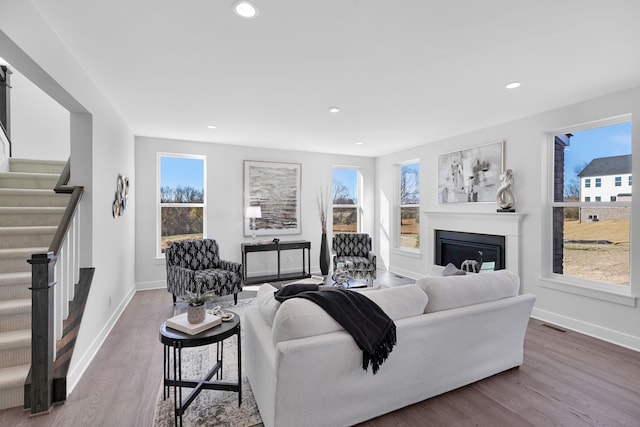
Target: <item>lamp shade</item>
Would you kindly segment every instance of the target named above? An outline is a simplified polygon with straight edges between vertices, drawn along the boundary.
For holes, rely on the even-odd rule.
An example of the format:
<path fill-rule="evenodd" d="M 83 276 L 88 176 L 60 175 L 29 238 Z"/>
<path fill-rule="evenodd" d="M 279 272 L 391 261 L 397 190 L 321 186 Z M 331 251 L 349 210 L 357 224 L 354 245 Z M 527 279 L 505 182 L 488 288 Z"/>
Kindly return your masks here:
<path fill-rule="evenodd" d="M 248 206 L 245 211 L 245 217 L 248 218 L 260 218 L 262 217 L 261 212 L 261 207 L 259 206 Z"/>

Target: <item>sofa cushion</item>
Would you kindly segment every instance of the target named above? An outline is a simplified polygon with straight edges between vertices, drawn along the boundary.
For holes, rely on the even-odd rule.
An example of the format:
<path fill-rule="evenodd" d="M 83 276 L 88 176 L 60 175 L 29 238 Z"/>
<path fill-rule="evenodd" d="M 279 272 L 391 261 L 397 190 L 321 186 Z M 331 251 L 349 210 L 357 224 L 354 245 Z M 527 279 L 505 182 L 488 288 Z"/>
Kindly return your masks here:
<path fill-rule="evenodd" d="M 263 284 L 258 290 L 256 299 L 259 308 L 262 314 L 269 324 L 272 325 L 277 311 L 281 304 L 275 299 L 274 294 L 278 289 L 269 284 Z"/>
<path fill-rule="evenodd" d="M 424 313 L 444 310 L 476 304 L 514 296 L 518 294 L 519 288 L 519 278 L 515 273 L 505 270 L 500 270 L 477 274 L 472 274 L 460 276 L 428 276 L 417 280 L 416 285 L 422 289 L 428 296 L 428 303 Z"/>
<path fill-rule="evenodd" d="M 319 306 L 308 300 L 300 298 L 293 298 L 282 303 L 278 309 L 273 322 L 272 336 L 274 345 L 282 341 L 313 336 L 343 330 L 343 328 Z M 379 305 L 392 320 L 397 320 L 423 314 L 428 301 L 427 295 L 414 285 L 405 285 L 396 287 L 377 290 L 369 290 L 362 293 Z"/>

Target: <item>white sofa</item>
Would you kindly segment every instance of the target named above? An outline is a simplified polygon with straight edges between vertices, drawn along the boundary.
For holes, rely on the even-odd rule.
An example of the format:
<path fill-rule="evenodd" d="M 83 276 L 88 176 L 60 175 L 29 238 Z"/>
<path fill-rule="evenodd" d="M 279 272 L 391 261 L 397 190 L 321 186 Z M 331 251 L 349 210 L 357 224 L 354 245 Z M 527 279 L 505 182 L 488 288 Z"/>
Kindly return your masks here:
<path fill-rule="evenodd" d="M 524 336 L 535 298 L 532 294 L 518 295 L 520 278 L 512 272 L 502 271 L 460 276 L 422 278 L 415 284 L 362 292 L 383 308 L 397 325 L 397 344 L 376 375 L 362 369 L 362 352 L 349 334 L 320 308 L 308 300 L 295 298 L 280 304 L 273 297 L 274 288 L 265 284 L 258 291 L 258 307 L 246 311 L 244 324 L 245 344 L 245 369 L 265 426 L 346 426 L 358 423 L 471 383 L 522 364 Z"/>

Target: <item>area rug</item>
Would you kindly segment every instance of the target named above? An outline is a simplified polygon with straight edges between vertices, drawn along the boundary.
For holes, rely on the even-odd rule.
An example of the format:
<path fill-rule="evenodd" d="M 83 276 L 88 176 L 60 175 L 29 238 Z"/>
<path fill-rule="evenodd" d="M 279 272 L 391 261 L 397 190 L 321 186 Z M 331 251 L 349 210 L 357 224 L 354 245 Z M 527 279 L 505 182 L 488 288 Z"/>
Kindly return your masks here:
<path fill-rule="evenodd" d="M 243 369 L 242 382 L 242 404 L 238 408 L 238 394 L 234 392 L 213 390 L 203 390 L 186 410 L 183 416 L 183 426 L 212 426 L 237 427 L 262 426 L 262 421 L 249 384 Z M 182 361 L 183 377 L 193 379 L 202 377 L 210 368 L 213 364 L 215 359 L 215 345 L 201 347 L 187 348 L 182 350 L 183 363 Z M 174 426 L 174 403 L 172 387 L 168 399 L 164 400 L 162 383 L 157 398 L 154 419 L 154 426 L 163 427 Z M 232 337 L 224 341 L 223 381 L 235 382 L 237 378 L 237 363 L 236 338 Z M 244 320 L 244 310 L 257 304 L 255 298 L 248 299 L 239 299 L 237 306 L 231 301 L 214 304 L 234 312 L 240 316 L 241 322 L 241 338 L 244 348 L 244 331 L 242 327 Z M 191 392 L 191 388 L 183 388 L 183 400 Z"/>

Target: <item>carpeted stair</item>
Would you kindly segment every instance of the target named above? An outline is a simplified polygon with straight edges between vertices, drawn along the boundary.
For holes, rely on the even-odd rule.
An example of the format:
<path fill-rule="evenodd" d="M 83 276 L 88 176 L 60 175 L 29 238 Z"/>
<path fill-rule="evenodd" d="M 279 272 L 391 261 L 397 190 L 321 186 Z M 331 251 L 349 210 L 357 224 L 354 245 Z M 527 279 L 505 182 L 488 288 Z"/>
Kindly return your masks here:
<path fill-rule="evenodd" d="M 24 384 L 31 364 L 31 294 L 29 288 L 31 281 L 31 265 L 26 262 L 32 254 L 46 252 L 51 242 L 68 201 L 68 196 L 55 194 L 53 189 L 65 164 L 65 161 L 50 161 L 19 159 L 11 158 L 10 163 L 10 172 L 0 173 L 0 410 L 23 405 L 24 393 Z"/>

